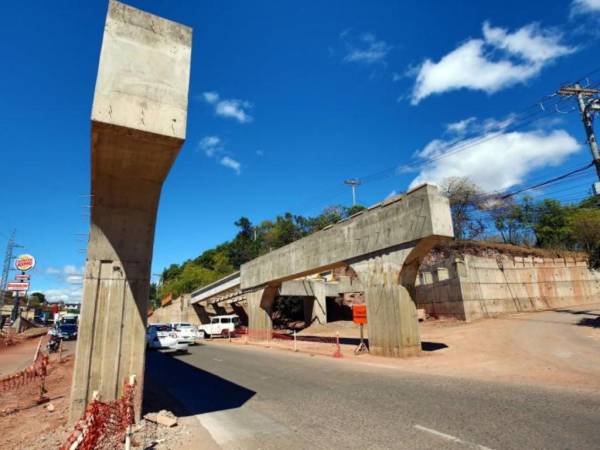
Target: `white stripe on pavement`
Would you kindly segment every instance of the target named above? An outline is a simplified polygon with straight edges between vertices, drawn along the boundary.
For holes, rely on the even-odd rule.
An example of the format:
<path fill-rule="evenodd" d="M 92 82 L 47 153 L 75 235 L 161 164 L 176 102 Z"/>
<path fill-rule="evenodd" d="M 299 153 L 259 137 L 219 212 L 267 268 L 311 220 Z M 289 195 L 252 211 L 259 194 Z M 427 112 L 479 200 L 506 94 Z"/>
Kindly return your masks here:
<path fill-rule="evenodd" d="M 421 431 L 427 432 L 434 435 L 444 439 L 464 445 L 469 447 L 476 448 L 480 450 L 493 450 L 488 447 L 466 441 L 454 436 L 435 430 L 417 424 L 413 427 Z"/>

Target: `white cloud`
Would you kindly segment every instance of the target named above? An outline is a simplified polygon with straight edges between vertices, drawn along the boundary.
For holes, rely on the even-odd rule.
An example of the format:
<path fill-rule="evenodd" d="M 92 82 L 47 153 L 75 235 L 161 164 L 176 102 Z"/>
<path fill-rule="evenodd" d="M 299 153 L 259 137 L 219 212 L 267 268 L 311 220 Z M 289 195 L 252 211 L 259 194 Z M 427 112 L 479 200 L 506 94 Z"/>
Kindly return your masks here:
<path fill-rule="evenodd" d="M 238 175 L 240 175 L 241 171 L 241 163 L 228 156 L 225 156 L 219 160 L 220 164 L 233 170 Z"/>
<path fill-rule="evenodd" d="M 209 104 L 214 106 L 215 114 L 222 117 L 235 119 L 241 123 L 250 123 L 254 118 L 249 114 L 249 110 L 252 108 L 252 104 L 249 102 L 237 99 L 221 99 L 219 93 L 212 91 L 202 93 L 203 100 Z"/>
<path fill-rule="evenodd" d="M 69 275 L 74 274 L 79 274 L 80 272 L 75 265 L 66 265 L 63 270 L 65 274 Z"/>
<path fill-rule="evenodd" d="M 382 40 L 378 40 L 374 34 L 370 33 L 363 33 L 357 36 L 352 35 L 348 29 L 340 34 L 340 38 L 344 41 L 347 52 L 343 60 L 345 62 L 352 62 L 365 64 L 369 65 L 379 63 L 385 63 L 385 59 L 392 47 Z"/>
<path fill-rule="evenodd" d="M 220 164 L 233 170 L 237 175 L 241 175 L 241 163 L 230 156 L 227 156 L 222 140 L 217 136 L 205 136 L 199 141 L 198 147 L 203 150 L 207 157 L 216 159 Z M 260 150 L 256 152 L 259 154 Z M 262 155 L 261 151 L 260 155 Z"/>
<path fill-rule="evenodd" d="M 412 93 L 411 103 L 416 104 L 430 95 L 461 89 L 479 90 L 490 94 L 518 83 L 523 83 L 540 73 L 543 68 L 557 58 L 573 52 L 577 49 L 562 44 L 562 34 L 555 30 L 543 28 L 534 23 L 525 26 L 512 33 L 503 28 L 493 27 L 486 21 L 482 27 L 483 39 L 469 39 L 436 62 L 426 59 L 415 72 L 416 81 Z"/>
<path fill-rule="evenodd" d="M 222 143 L 221 139 L 217 136 L 204 136 L 200 141 L 198 145 L 201 150 L 203 150 L 208 157 L 212 157 L 213 156 L 222 149 Z"/>
<path fill-rule="evenodd" d="M 264 152 L 263 151 L 259 149 L 260 150 L 256 150 L 256 155 L 260 157 L 264 156 Z"/>
<path fill-rule="evenodd" d="M 49 267 L 46 269 L 46 273 L 52 275 L 56 275 L 61 273 L 61 269 L 60 269 L 53 267 Z"/>
<path fill-rule="evenodd" d="M 213 104 L 217 102 L 219 99 L 219 95 L 218 93 L 213 91 L 208 91 L 210 92 L 205 92 L 202 94 L 204 99 L 207 103 Z"/>
<path fill-rule="evenodd" d="M 538 130 L 519 132 L 509 132 L 497 129 L 473 136 L 457 144 L 455 140 L 436 139 L 427 144 L 423 149 L 417 152 L 417 157 L 422 160 L 426 160 L 419 174 L 411 183 L 411 188 L 423 182 L 439 183 L 445 178 L 455 176 L 466 176 L 487 191 L 505 190 L 522 182 L 531 171 L 544 167 L 560 165 L 566 158 L 579 150 L 582 146 L 564 130 Z M 485 130 L 485 120 L 474 129 Z M 471 145 L 473 146 L 462 151 L 457 150 Z M 498 124 L 504 121 L 493 121 Z"/>
<path fill-rule="evenodd" d="M 446 125 L 446 131 L 450 133 L 462 135 L 466 132 L 468 128 L 476 119 L 475 117 L 471 117 L 452 123 Z"/>
<path fill-rule="evenodd" d="M 66 279 L 67 283 L 72 284 L 81 284 L 83 283 L 83 279 L 82 275 L 70 275 L 66 277 Z"/>
<path fill-rule="evenodd" d="M 68 288 L 50 289 L 43 291 L 44 297 L 45 295 L 47 301 L 51 303 L 61 302 L 72 303 L 76 303 L 81 302 L 82 296 L 82 290 L 78 287 L 70 287 Z"/>
<path fill-rule="evenodd" d="M 571 4 L 571 16 L 576 15 L 590 13 L 596 13 L 600 12 L 600 0 L 574 0 Z"/>

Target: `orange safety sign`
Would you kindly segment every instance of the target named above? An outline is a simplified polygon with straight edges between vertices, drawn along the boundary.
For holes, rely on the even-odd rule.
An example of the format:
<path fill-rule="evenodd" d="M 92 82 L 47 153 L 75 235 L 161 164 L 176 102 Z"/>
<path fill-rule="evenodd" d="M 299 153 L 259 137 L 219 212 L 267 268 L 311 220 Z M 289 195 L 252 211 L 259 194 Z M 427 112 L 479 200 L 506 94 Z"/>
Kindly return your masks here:
<path fill-rule="evenodd" d="M 366 304 L 355 304 L 352 306 L 353 316 L 353 322 L 359 325 L 363 325 L 367 323 L 367 313 Z"/>

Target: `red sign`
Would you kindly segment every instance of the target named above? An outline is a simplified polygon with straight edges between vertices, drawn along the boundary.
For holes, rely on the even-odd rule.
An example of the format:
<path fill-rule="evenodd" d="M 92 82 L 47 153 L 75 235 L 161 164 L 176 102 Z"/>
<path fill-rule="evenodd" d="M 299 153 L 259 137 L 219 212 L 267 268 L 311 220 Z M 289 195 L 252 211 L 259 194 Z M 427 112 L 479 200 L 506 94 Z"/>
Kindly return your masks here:
<path fill-rule="evenodd" d="M 353 318 L 353 322 L 359 325 L 363 325 L 367 323 L 367 313 L 366 304 L 355 304 L 352 306 Z"/>
<path fill-rule="evenodd" d="M 15 280 L 20 281 L 29 281 L 30 279 L 30 275 L 26 274 L 19 274 L 15 275 Z"/>
<path fill-rule="evenodd" d="M 27 271 L 31 269 L 35 266 L 35 258 L 31 255 L 27 254 L 24 254 L 20 255 L 15 259 L 14 264 L 15 268 L 20 271 Z"/>
<path fill-rule="evenodd" d="M 29 283 L 27 282 L 19 282 L 13 281 L 15 282 L 11 282 L 7 283 L 7 290 L 12 291 L 27 291 L 29 287 Z"/>

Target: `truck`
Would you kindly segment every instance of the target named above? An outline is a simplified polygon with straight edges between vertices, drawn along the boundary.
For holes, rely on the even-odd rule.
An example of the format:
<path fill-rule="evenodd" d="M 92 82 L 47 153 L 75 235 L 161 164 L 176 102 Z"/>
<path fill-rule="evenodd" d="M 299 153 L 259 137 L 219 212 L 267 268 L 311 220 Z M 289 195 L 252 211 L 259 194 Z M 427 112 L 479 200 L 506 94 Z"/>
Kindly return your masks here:
<path fill-rule="evenodd" d="M 235 330 L 240 324 L 240 320 L 239 315 L 231 314 L 229 315 L 224 315 L 212 316 L 209 323 L 199 325 L 198 330 L 201 338 L 207 338 L 216 336 L 227 337 L 234 334 Z"/>

